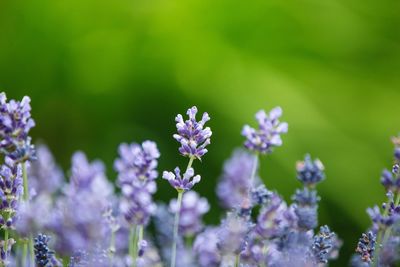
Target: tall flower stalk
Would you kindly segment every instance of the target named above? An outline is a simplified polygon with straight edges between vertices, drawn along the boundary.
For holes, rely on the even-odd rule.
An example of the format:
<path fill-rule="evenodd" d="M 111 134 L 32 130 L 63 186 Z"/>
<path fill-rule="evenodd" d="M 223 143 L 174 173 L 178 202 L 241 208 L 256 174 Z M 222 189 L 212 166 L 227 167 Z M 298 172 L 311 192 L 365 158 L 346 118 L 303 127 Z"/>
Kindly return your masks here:
<path fill-rule="evenodd" d="M 35 126 L 35 122 L 31 117 L 31 113 L 30 98 L 26 96 L 20 101 L 10 100 L 8 103 L 5 93 L 0 93 L 0 152 L 16 163 L 22 163 L 23 189 L 23 197 L 25 202 L 29 202 L 29 191 L 26 167 L 27 162 L 35 158 L 35 152 L 34 147 L 31 143 L 31 138 L 29 135 L 29 131 Z M 33 264 L 34 260 L 33 249 L 33 243 L 32 236 L 30 236 L 28 241 L 31 253 L 31 263 Z M 8 250 L 8 242 L 9 230 L 8 227 L 4 229 L 5 235 L 5 249 Z M 15 200 L 14 209 L 18 206 L 18 200 Z M 23 252 L 28 251 L 24 247 Z M 26 254 L 22 256 L 26 259 Z"/>
<path fill-rule="evenodd" d="M 189 157 L 189 161 L 185 172 L 181 178 L 179 167 L 175 167 L 175 173 L 164 171 L 163 176 L 164 179 L 168 180 L 172 187 L 176 189 L 178 193 L 177 202 L 177 206 L 175 214 L 173 232 L 173 240 L 171 250 L 171 259 L 170 266 L 175 267 L 176 261 L 177 244 L 179 236 L 178 230 L 179 232 L 180 213 L 182 204 L 182 200 L 184 192 L 190 190 L 193 186 L 195 184 L 199 182 L 201 178 L 199 175 L 194 176 L 194 170 L 192 166 L 194 160 L 197 159 L 201 160 L 201 157 L 205 155 L 208 151 L 206 148 L 210 143 L 210 138 L 212 134 L 210 127 L 204 127 L 205 123 L 210 120 L 208 113 L 203 113 L 201 121 L 196 121 L 197 107 L 193 106 L 187 110 L 188 120 L 184 121 L 183 117 L 180 113 L 175 117 L 177 133 L 172 136 L 180 143 L 179 151 L 184 157 Z"/>
<path fill-rule="evenodd" d="M 158 163 L 157 159 L 161 156 L 155 143 L 151 141 L 145 141 L 140 145 L 135 143 L 129 144 L 121 144 L 119 147 L 119 158 L 115 160 L 114 166 L 118 174 L 118 185 L 122 191 L 122 198 L 120 202 L 120 210 L 126 221 L 129 225 L 130 230 L 129 239 L 129 254 L 131 258 L 133 267 L 137 265 L 137 259 L 139 255 L 140 243 L 142 245 L 144 228 L 147 225 L 151 215 L 155 212 L 156 207 L 152 200 L 152 196 L 157 190 L 155 179 L 159 176 L 156 168 Z"/>

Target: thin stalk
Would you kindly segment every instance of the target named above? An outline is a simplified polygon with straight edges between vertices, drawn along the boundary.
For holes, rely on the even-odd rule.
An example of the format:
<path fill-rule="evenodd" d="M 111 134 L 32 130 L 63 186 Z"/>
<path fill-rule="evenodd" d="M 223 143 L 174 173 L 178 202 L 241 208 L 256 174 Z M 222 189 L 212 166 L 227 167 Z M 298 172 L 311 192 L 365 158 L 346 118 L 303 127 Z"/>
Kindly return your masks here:
<path fill-rule="evenodd" d="M 240 254 L 237 254 L 235 258 L 234 267 L 239 267 L 240 261 Z"/>
<path fill-rule="evenodd" d="M 112 229 L 111 232 L 111 237 L 109 251 L 110 263 L 110 267 L 114 266 L 113 265 L 114 256 L 115 252 L 115 232 L 117 232 Z"/>
<path fill-rule="evenodd" d="M 381 230 L 378 231 L 376 242 L 376 246 L 377 246 L 374 253 L 374 259 L 373 266 L 378 266 L 378 263 L 379 259 L 378 259 L 380 251 L 381 246 L 387 239 L 389 236 L 387 235 L 391 233 L 390 232 L 389 229 L 384 229 L 383 231 Z M 389 213 L 390 201 L 387 202 L 383 215 L 383 217 L 386 217 L 388 214 Z M 397 193 L 395 202 L 395 206 L 399 205 L 400 201 L 400 193 Z M 383 241 L 382 239 L 383 236 Z"/>
<path fill-rule="evenodd" d="M 23 178 L 23 183 L 24 193 L 23 197 L 24 201 L 28 203 L 29 201 L 29 189 L 28 178 L 26 162 L 24 162 L 23 164 L 22 162 Z M 34 258 L 34 254 L 33 239 L 31 234 L 27 243 L 28 244 L 24 244 L 23 253 L 22 258 L 23 256 L 23 261 L 26 260 L 28 250 L 29 249 L 24 247 L 27 246 L 29 247 L 30 255 L 30 262 L 32 266 L 33 266 L 35 262 Z"/>
<path fill-rule="evenodd" d="M 254 155 L 254 159 L 252 169 L 250 180 L 250 191 L 253 187 L 254 181 L 256 174 L 258 166 L 258 159 L 259 157 L 257 151 Z"/>
<path fill-rule="evenodd" d="M 22 266 L 27 266 L 26 262 L 27 260 L 28 242 L 27 244 L 26 240 L 23 244 L 22 259 L 21 258 L 22 262 Z"/>
<path fill-rule="evenodd" d="M 139 249 L 139 245 L 141 241 L 143 238 L 143 225 L 138 225 L 136 228 L 136 230 L 134 242 L 134 246 L 133 255 L 134 255 L 133 260 L 133 267 L 136 267 L 137 265 L 137 260 Z"/>
<path fill-rule="evenodd" d="M 173 240 L 171 256 L 171 262 L 170 266 L 173 267 L 175 267 L 176 261 L 176 252 L 178 237 L 178 233 L 180 217 L 180 212 L 182 203 L 182 199 L 184 191 L 183 190 L 179 190 L 178 193 L 177 206 L 177 210 L 175 216 L 173 234 Z"/>
<path fill-rule="evenodd" d="M 9 232 L 7 228 L 4 231 L 4 247 L 6 255 L 6 259 L 7 259 L 8 249 L 8 244 Z M 4 265 L 6 266 L 7 265 L 6 262 L 6 260 Z"/>
<path fill-rule="evenodd" d="M 176 263 L 176 252 L 178 237 L 178 233 L 180 217 L 180 212 L 182 203 L 182 199 L 184 191 L 182 190 L 178 190 L 177 209 L 177 213 L 176 211 L 174 222 L 173 237 L 173 241 L 171 251 L 171 260 L 170 267 L 175 267 Z M 187 171 L 192 165 L 195 158 L 196 157 L 190 157 L 186 170 Z"/>
<path fill-rule="evenodd" d="M 132 226 L 130 230 L 129 241 L 129 254 L 131 257 L 132 261 L 134 261 L 136 259 L 135 254 L 135 246 L 137 246 L 137 244 L 135 244 L 136 237 L 137 233 L 137 226 Z M 133 262 L 132 267 L 134 264 Z"/>

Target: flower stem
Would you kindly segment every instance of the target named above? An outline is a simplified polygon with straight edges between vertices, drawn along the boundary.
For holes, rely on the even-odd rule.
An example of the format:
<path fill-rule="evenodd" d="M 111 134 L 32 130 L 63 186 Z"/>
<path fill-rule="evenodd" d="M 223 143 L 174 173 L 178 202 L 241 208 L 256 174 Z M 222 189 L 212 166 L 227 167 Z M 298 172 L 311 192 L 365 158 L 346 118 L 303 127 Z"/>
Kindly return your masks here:
<path fill-rule="evenodd" d="M 258 166 L 258 157 L 259 159 L 258 153 L 255 153 L 254 155 L 254 159 L 253 163 L 252 170 L 250 178 L 250 185 L 249 189 L 251 192 L 251 190 L 254 186 L 254 181 L 256 174 Z"/>
<path fill-rule="evenodd" d="M 24 193 L 23 198 L 26 203 L 29 203 L 29 189 L 28 178 L 26 162 L 23 162 L 22 164 L 23 176 L 23 183 Z M 30 263 L 33 267 L 35 262 L 34 257 L 34 251 L 32 234 L 30 234 L 29 237 L 28 244 L 24 245 L 25 246 L 29 246 L 30 256 Z M 27 250 L 29 250 L 24 248 L 23 250 L 23 254 L 22 256 L 26 258 Z"/>
<path fill-rule="evenodd" d="M 129 254 L 132 260 L 132 266 L 134 266 L 136 264 L 135 247 L 138 244 L 135 244 L 135 242 L 137 234 L 137 226 L 132 226 L 130 230 L 129 241 Z"/>
<path fill-rule="evenodd" d="M 27 266 L 26 262 L 27 260 L 27 258 L 28 244 L 26 240 L 23 244 L 22 259 L 21 258 L 22 262 L 22 266 Z"/>
<path fill-rule="evenodd" d="M 136 226 L 136 231 L 134 239 L 133 250 L 133 267 L 136 267 L 137 265 L 137 261 L 139 249 L 139 244 L 140 242 L 143 238 L 143 225 L 140 225 Z"/>
<path fill-rule="evenodd" d="M 6 256 L 6 260 L 4 262 L 4 266 L 8 265 L 7 264 L 8 247 L 8 244 L 9 232 L 7 228 L 5 228 L 4 233 L 4 248 Z"/>
<path fill-rule="evenodd" d="M 234 267 L 239 267 L 240 263 L 240 253 L 238 253 L 235 257 Z"/>
<path fill-rule="evenodd" d="M 113 261 L 115 252 L 115 232 L 117 232 L 112 229 L 111 232 L 111 237 L 109 251 L 110 263 L 110 267 L 114 266 L 113 265 Z"/>
<path fill-rule="evenodd" d="M 171 256 L 171 262 L 170 266 L 173 267 L 175 267 L 176 261 L 176 252 L 178 237 L 178 233 L 180 217 L 180 212 L 182 203 L 182 199 L 184 191 L 183 190 L 179 190 L 178 193 L 177 206 L 177 210 L 175 216 L 173 234 L 173 240 Z"/>

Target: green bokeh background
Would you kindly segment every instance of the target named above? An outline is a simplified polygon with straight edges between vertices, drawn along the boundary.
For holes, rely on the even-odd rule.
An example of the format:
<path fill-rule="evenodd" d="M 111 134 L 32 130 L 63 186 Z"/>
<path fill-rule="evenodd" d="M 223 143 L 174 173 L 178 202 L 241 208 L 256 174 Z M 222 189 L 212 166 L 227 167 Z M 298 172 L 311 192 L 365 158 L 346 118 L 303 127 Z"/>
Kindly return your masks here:
<path fill-rule="evenodd" d="M 320 223 L 331 225 L 344 241 L 341 260 L 331 266 L 345 266 L 359 236 L 370 224 L 364 209 L 384 200 L 384 192 L 379 183 L 380 170 L 391 165 L 392 145 L 388 139 L 399 131 L 400 97 L 400 2 L 393 0 L 300 0 L 296 1 L 174 0 L 122 0 L 16 1 L 0 0 L 0 90 L 5 91 L 10 99 L 30 95 L 37 127 L 31 132 L 36 140 L 42 140 L 50 146 L 63 168 L 68 171 L 71 153 L 79 149 L 85 151 L 91 159 L 100 158 L 107 164 L 110 179 L 116 178 L 111 166 L 119 143 L 151 139 L 157 142 L 161 151 L 160 170 L 171 169 L 177 165 L 183 166 L 188 162 L 177 154 L 177 143 L 171 138 L 174 131 L 174 116 L 195 104 L 202 111 L 208 111 L 212 119 L 209 123 L 213 131 L 212 143 L 202 163 L 196 161 L 195 166 L 204 179 L 195 189 L 209 199 L 213 208 L 206 218 L 209 223 L 218 223 L 221 212 L 214 194 L 214 189 L 224 161 L 235 147 L 243 143 L 240 133 L 243 123 L 254 123 L 253 115 L 260 108 L 269 109 L 279 104 L 284 110 L 284 120 L 289 123 L 289 133 L 284 136 L 284 145 L 269 156 L 261 158 L 261 175 L 269 188 L 278 190 L 288 200 L 299 184 L 295 178 L 295 162 L 308 152 L 324 161 L 328 179 L 318 188 L 321 196 Z M 158 198 L 166 200 L 174 196 L 174 192 L 165 181 L 159 180 Z"/>

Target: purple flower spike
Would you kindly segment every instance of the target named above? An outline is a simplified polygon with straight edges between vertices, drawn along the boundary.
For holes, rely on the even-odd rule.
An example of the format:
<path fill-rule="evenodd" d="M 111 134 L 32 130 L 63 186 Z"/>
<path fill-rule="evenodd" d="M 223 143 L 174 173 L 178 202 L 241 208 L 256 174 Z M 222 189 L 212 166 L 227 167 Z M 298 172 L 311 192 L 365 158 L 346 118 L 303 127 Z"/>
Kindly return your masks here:
<path fill-rule="evenodd" d="M 31 117 L 31 113 L 30 98 L 26 96 L 20 101 L 11 100 L 7 103 L 6 93 L 0 93 L 0 151 L 11 158 L 17 161 L 23 161 L 28 160 L 34 157 L 34 149 L 30 142 L 29 131 L 35 126 L 35 122 Z"/>
<path fill-rule="evenodd" d="M 145 141 L 140 145 L 135 143 L 129 144 L 121 144 L 119 147 L 119 154 L 120 158 L 116 159 L 114 165 L 115 168 L 118 172 L 118 180 L 119 184 L 130 183 L 135 180 L 146 181 L 151 181 L 157 178 L 158 174 L 156 168 L 158 164 L 157 160 L 160 156 L 160 153 L 155 142 L 149 141 Z"/>
<path fill-rule="evenodd" d="M 163 174 L 163 178 L 167 180 L 168 180 L 172 187 L 179 191 L 187 191 L 191 189 L 196 183 L 200 182 L 201 178 L 200 174 L 194 176 L 194 169 L 192 168 L 187 169 L 187 170 L 183 175 L 183 179 L 181 175 L 179 167 L 176 167 L 174 171 L 175 173 L 164 171 Z"/>
<path fill-rule="evenodd" d="M 204 112 L 201 121 L 196 121 L 197 107 L 193 106 L 192 108 L 188 109 L 187 114 L 190 118 L 184 122 L 183 116 L 179 114 L 175 117 L 177 132 L 179 133 L 172 135 L 181 145 L 179 151 L 182 155 L 193 158 L 201 159 L 202 156 L 208 152 L 208 151 L 205 147 L 210 144 L 210 138 L 212 134 L 211 129 L 208 127 L 204 128 L 205 123 L 210 120 L 208 113 Z"/>
<path fill-rule="evenodd" d="M 22 169 L 21 164 L 17 163 L 8 157 L 6 157 L 5 162 L 0 168 L 0 211 L 2 215 L 0 215 L 0 227 L 3 228 L 3 227 L 10 228 L 14 226 L 15 218 L 17 211 L 18 206 L 18 202 L 23 193 L 23 186 Z"/>
<path fill-rule="evenodd" d="M 120 208 L 121 211 L 128 223 L 135 225 L 145 225 L 149 222 L 150 216 L 156 211 L 156 206 L 153 202 L 152 196 L 156 190 L 156 185 L 154 181 L 143 184 L 139 182 L 135 182 L 132 184 L 127 184 L 123 185 L 122 190 L 123 198 L 121 199 Z"/>
<path fill-rule="evenodd" d="M 242 135 L 247 138 L 244 144 L 246 148 L 252 151 L 258 152 L 262 154 L 267 154 L 272 152 L 273 148 L 282 145 L 281 134 L 287 133 L 288 129 L 288 124 L 285 122 L 280 122 L 279 119 L 282 114 L 282 109 L 279 107 L 272 109 L 268 114 L 263 110 L 258 111 L 255 116 L 257 121 L 258 121 L 259 129 L 255 129 L 246 124 L 243 128 Z"/>

